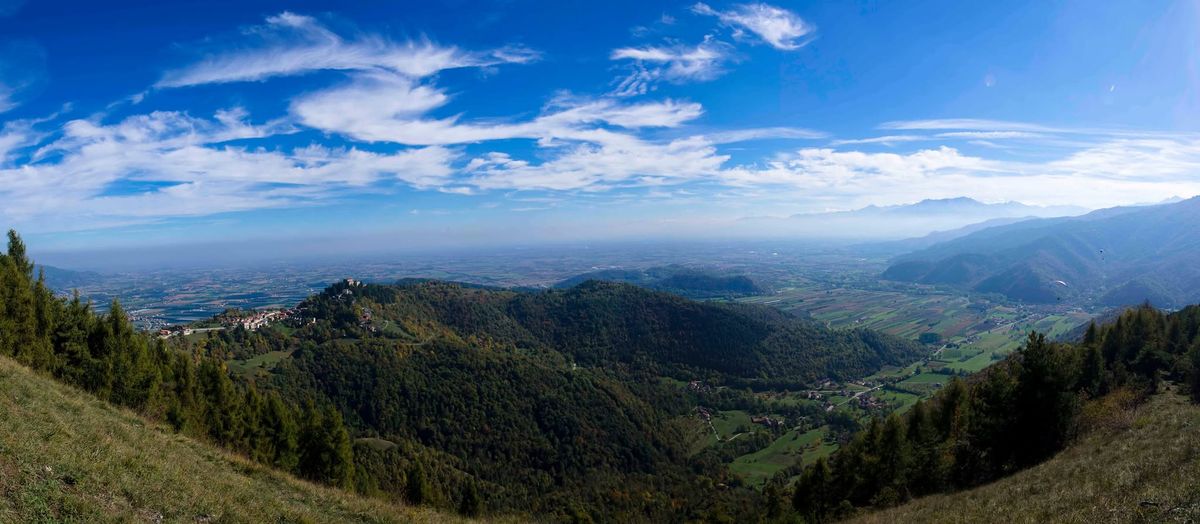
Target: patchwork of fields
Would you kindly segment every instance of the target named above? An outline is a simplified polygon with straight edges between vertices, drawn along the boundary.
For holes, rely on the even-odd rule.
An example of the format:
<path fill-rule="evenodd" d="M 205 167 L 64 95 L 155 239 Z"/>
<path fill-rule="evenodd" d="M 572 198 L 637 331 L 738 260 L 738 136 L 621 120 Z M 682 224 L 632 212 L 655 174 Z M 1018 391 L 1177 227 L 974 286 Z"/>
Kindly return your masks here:
<path fill-rule="evenodd" d="M 1094 318 L 1092 313 L 1067 307 L 1008 304 L 985 297 L 958 295 L 925 288 L 895 289 L 884 286 L 831 285 L 804 281 L 770 295 L 747 297 L 739 301 L 767 305 L 804 315 L 835 329 L 868 328 L 929 343 L 930 357 L 902 368 L 887 368 L 860 381 L 839 384 L 822 393 L 820 400 L 809 399 L 805 392 L 762 392 L 762 400 L 783 405 L 810 403 L 849 414 L 860 421 L 891 412 L 903 412 L 939 389 L 955 376 L 977 372 L 1019 347 L 1030 331 L 1036 330 L 1056 339 Z M 810 429 L 799 425 L 777 437 L 768 446 L 735 458 L 729 466 L 748 483 L 758 485 L 798 462 L 806 464 L 831 453 L 838 447 L 828 425 Z M 752 427 L 750 421 L 753 414 L 742 411 L 716 412 L 707 438 L 708 445 L 714 445 Z"/>
<path fill-rule="evenodd" d="M 957 372 L 976 372 L 1018 347 L 1030 330 L 1038 330 L 1053 339 L 1092 319 L 1093 314 L 1082 310 L 1059 306 L 1013 305 L 995 301 L 987 297 L 953 294 L 916 286 L 911 288 L 831 286 L 815 282 L 802 281 L 772 295 L 749 297 L 742 302 L 764 304 L 805 315 L 834 328 L 867 328 L 907 338 L 918 339 L 923 335 L 938 340 L 933 346 L 942 348 L 930 359 L 929 367 L 934 370 L 945 367 Z"/>

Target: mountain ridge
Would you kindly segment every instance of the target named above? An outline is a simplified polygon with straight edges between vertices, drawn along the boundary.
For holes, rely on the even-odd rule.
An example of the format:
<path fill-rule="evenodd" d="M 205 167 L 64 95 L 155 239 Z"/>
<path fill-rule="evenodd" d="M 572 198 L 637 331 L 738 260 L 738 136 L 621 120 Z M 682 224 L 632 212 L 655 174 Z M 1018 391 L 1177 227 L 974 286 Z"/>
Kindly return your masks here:
<path fill-rule="evenodd" d="M 955 286 L 982 292 L 1002 293 L 1012 299 L 1040 303 L 1068 300 L 1111 306 L 1129 305 L 1148 300 L 1160 306 L 1173 307 L 1200 301 L 1200 272 L 1189 262 L 1200 253 L 1200 233 L 1194 225 L 1200 222 L 1200 197 L 1174 203 L 1151 206 L 1107 208 L 1083 216 L 1032 220 L 988 228 L 896 257 L 882 275 L 884 279 Z"/>
<path fill-rule="evenodd" d="M 741 220 L 743 227 L 754 227 L 762 232 L 812 239 L 875 241 L 901 240 L 925 235 L 938 231 L 952 230 L 995 219 L 1004 218 L 1073 216 L 1087 212 L 1087 209 L 1071 206 L 1034 206 L 1018 202 L 986 203 L 967 197 L 927 199 L 912 203 L 883 206 L 872 205 L 857 209 L 842 211 L 803 213 L 781 218 L 757 217 Z"/>
<path fill-rule="evenodd" d="M 747 388 L 801 387 L 828 377 L 862 377 L 887 365 L 906 365 L 928 352 L 918 344 L 863 330 L 834 331 L 770 307 L 701 302 L 628 284 L 590 280 L 568 289 L 530 292 L 465 287 L 433 281 L 389 285 L 338 283 L 300 305 L 302 324 L 274 353 L 292 352 L 269 367 L 249 370 L 258 384 L 270 384 L 287 399 L 315 395 L 335 405 L 357 435 L 373 435 L 453 467 L 430 475 L 452 492 L 467 478 L 485 490 L 490 508 L 568 519 L 571 507 L 586 514 L 667 519 L 682 507 L 696 518 L 732 512 L 755 496 L 743 489 L 700 489 L 690 479 L 705 478 L 717 483 L 733 483 L 719 449 L 696 450 L 692 441 L 711 432 L 696 418 L 697 407 L 757 401 Z M 787 417 L 817 420 L 828 416 L 822 407 L 796 407 Z M 382 452 L 359 466 L 369 471 L 403 458 Z M 649 499 L 624 497 L 644 489 L 658 494 Z M 231 348 L 251 345 L 231 333 Z M 684 387 L 691 382 L 711 385 L 700 392 Z M 623 493 L 615 500 L 603 494 Z"/>

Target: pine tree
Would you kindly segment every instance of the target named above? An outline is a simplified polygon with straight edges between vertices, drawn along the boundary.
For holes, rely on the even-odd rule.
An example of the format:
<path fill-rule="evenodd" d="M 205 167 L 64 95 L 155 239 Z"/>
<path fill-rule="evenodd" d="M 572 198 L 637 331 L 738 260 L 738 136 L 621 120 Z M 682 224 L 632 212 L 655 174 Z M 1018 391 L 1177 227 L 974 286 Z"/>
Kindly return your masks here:
<path fill-rule="evenodd" d="M 348 432 L 344 425 L 341 414 L 331 406 L 326 406 L 327 411 L 325 418 L 328 424 L 329 438 L 331 445 L 331 461 L 329 465 L 329 483 L 344 489 L 353 488 L 355 468 L 352 443 Z"/>
<path fill-rule="evenodd" d="M 1081 371 L 1079 380 L 1078 389 L 1087 393 L 1088 397 L 1095 398 L 1101 395 L 1104 392 L 1103 385 L 1105 370 L 1105 365 L 1102 351 L 1097 344 L 1085 345 Z"/>
<path fill-rule="evenodd" d="M 198 385 L 204 400 L 204 421 L 210 437 L 219 444 L 227 445 L 237 442 L 240 436 L 239 417 L 241 409 L 234 387 L 222 365 L 211 359 L 203 359 L 199 367 L 197 375 Z"/>
<path fill-rule="evenodd" d="M 1096 322 L 1093 320 L 1089 322 L 1088 327 L 1085 332 L 1082 342 L 1084 345 L 1089 346 L 1097 345 L 1099 341 L 1099 334 Z"/>
<path fill-rule="evenodd" d="M 1011 436 L 1020 442 L 1018 461 L 1020 465 L 1026 465 L 1040 461 L 1059 449 L 1065 440 L 1074 412 L 1076 395 L 1069 389 L 1076 379 L 1070 375 L 1072 366 L 1064 359 L 1064 355 L 1055 344 L 1048 342 L 1043 334 L 1031 333 L 1019 354 L 1021 367 L 1018 386 L 1016 411 L 1017 415 L 1016 432 Z"/>
<path fill-rule="evenodd" d="M 268 462 L 285 471 L 294 471 L 299 460 L 299 433 L 293 413 L 284 404 L 277 394 L 272 393 L 268 395 L 260 422 L 269 435 L 273 453 Z"/>
<path fill-rule="evenodd" d="M 483 511 L 483 502 L 478 489 L 474 482 L 468 482 L 466 487 L 458 510 L 461 515 L 469 517 L 477 517 L 481 515 Z"/>
<path fill-rule="evenodd" d="M 426 477 L 424 469 L 420 462 L 415 461 L 409 469 L 406 476 L 405 493 L 405 498 L 407 502 L 413 505 L 421 505 L 430 502 L 432 490 Z"/>
<path fill-rule="evenodd" d="M 15 230 L 9 229 L 8 234 L 7 256 L 13 264 L 18 274 L 24 277 L 26 281 L 32 280 L 34 264 L 27 257 L 25 244 Z"/>
<path fill-rule="evenodd" d="M 908 482 L 907 478 L 912 460 L 912 452 L 907 437 L 907 429 L 897 414 L 892 413 L 883 425 L 879 442 L 879 483 L 883 489 L 891 489 L 900 500 L 906 499 L 908 495 Z"/>
<path fill-rule="evenodd" d="M 33 265 L 26 256 L 24 244 L 15 231 L 11 230 L 8 233 L 9 241 L 4 266 L 4 315 L 8 320 L 1 328 L 6 328 L 5 347 L 4 352 L 14 357 L 18 362 L 36 369 L 46 369 L 50 359 L 49 341 L 47 337 L 39 337 L 39 315 L 33 275 Z"/>
<path fill-rule="evenodd" d="M 306 407 L 303 415 L 304 423 L 300 436 L 299 473 L 308 478 L 347 489 L 353 487 L 353 477 L 355 469 L 352 446 L 348 433 L 343 423 L 340 413 L 328 406 L 318 408 L 310 402 Z"/>
<path fill-rule="evenodd" d="M 265 399 L 258 392 L 254 385 L 246 387 L 243 396 L 243 403 L 246 417 L 243 422 L 246 428 L 244 434 L 244 446 L 251 459 L 257 462 L 270 464 L 275 454 L 274 441 L 264 420 L 267 411 Z"/>
<path fill-rule="evenodd" d="M 784 513 L 785 507 L 785 503 L 783 491 L 784 487 L 778 478 L 772 478 L 766 482 L 762 489 L 762 493 L 760 507 L 766 521 L 771 522 L 779 521 Z"/>
<path fill-rule="evenodd" d="M 1190 365 L 1190 370 L 1188 383 L 1191 396 L 1194 402 L 1200 402 L 1200 337 L 1192 345 L 1187 354 Z"/>
<path fill-rule="evenodd" d="M 832 500 L 835 496 L 832 489 L 833 479 L 833 473 L 824 457 L 820 457 L 813 465 L 806 469 L 797 482 L 793 498 L 793 508 L 810 521 L 818 523 L 828 521 L 836 503 Z"/>
<path fill-rule="evenodd" d="M 89 334 L 92 329 L 92 313 L 88 304 L 81 301 L 79 294 L 75 292 L 72 299 L 63 306 L 60 317 L 54 329 L 53 344 L 60 354 L 59 365 L 55 372 L 58 377 L 69 384 L 79 387 L 86 387 L 85 371 L 92 367 L 92 357 L 88 341 Z"/>
<path fill-rule="evenodd" d="M 944 477 L 938 452 L 938 439 L 937 430 L 932 419 L 928 403 L 920 400 L 908 413 L 908 433 L 907 437 L 913 450 L 913 469 L 911 478 L 909 483 L 911 492 L 915 495 L 922 495 L 940 490 L 944 484 Z"/>

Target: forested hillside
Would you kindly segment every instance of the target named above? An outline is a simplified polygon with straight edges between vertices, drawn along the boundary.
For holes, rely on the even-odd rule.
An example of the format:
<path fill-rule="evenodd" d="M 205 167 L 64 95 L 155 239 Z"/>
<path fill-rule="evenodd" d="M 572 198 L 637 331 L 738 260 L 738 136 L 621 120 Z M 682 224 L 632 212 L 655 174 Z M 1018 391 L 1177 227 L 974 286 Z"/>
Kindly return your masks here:
<path fill-rule="evenodd" d="M 78 389 L 75 394 L 124 406 L 182 435 L 218 444 L 247 459 L 318 482 L 345 489 L 355 488 L 357 478 L 350 436 L 333 406 L 306 398 L 290 402 L 275 392 L 259 391 L 252 382 L 232 379 L 220 355 L 181 351 L 134 329 L 117 301 L 106 315 L 98 315 L 76 296 L 69 300 L 54 296 L 34 269 L 20 238 L 10 230 L 7 253 L 0 255 L 0 355 Z M 155 471 L 161 456 L 142 460 L 127 458 L 119 465 L 77 461 L 63 482 L 72 485 L 85 475 L 99 486 L 132 494 L 143 492 L 152 480 L 131 476 L 134 471 L 161 473 L 165 479 L 176 473 Z M 98 510 L 105 518 L 116 518 L 121 512 L 107 513 L 92 502 L 75 500 L 76 492 L 56 496 L 57 485 L 46 484 L 47 493 L 25 493 L 33 497 L 52 496 L 63 500 L 37 502 L 27 511 L 48 512 L 43 518 L 71 520 Z M 12 388 L 29 387 L 24 370 L 6 370 L 3 388 L 14 393 L 5 415 L 16 416 L 24 409 L 49 409 L 71 402 L 62 395 L 31 397 Z M 47 425 L 40 428 L 17 424 L 29 421 L 7 418 L 4 430 L 18 436 L 23 430 L 35 441 L 55 445 L 60 426 L 53 426 L 63 413 L 39 414 Z M 14 453 L 4 464 L 19 471 L 0 469 L 6 481 L 28 489 L 26 482 L 43 482 L 21 470 L 36 462 L 31 456 L 17 456 L 27 450 L 15 443 L 4 447 L 4 455 Z M 63 407 L 72 411 L 81 427 L 69 429 L 81 435 L 111 435 L 111 428 L 91 427 L 100 423 L 113 425 L 87 403 Z M 282 515 L 294 513 L 305 519 L 303 504 L 288 510 L 286 501 L 261 501 L 258 507 L 213 507 L 238 518 L 273 507 Z M 209 469 L 210 481 L 246 484 L 233 473 Z M 64 447 L 48 447 L 37 451 L 60 457 L 72 454 Z M 119 478 L 110 477 L 102 468 L 118 468 Z M 153 500 L 165 508 L 178 506 L 177 502 Z M 29 500 L 21 500 L 12 511 L 22 512 Z M 6 496 L 23 496 L 19 490 L 6 492 Z M 51 475 L 53 465 L 44 465 L 46 475 Z M 197 515 L 196 519 L 211 519 L 213 515 Z M 42 404 L 29 405 L 30 398 Z M 307 508 L 315 516 L 322 512 Z"/>
<path fill-rule="evenodd" d="M 1195 522 L 1200 516 L 1200 456 L 1195 451 L 1195 443 L 1200 440 L 1200 407 L 1173 391 L 1152 396 L 1146 404 L 1108 406 L 1077 441 L 1050 460 L 1000 480 L 961 492 L 923 497 L 897 507 L 858 516 L 850 522 L 888 524 L 900 522 L 942 523 L 993 522 L 1038 524 L 1048 522 Z"/>
<path fill-rule="evenodd" d="M 834 332 L 769 308 L 701 303 L 624 284 L 589 282 L 568 290 L 537 292 L 491 290 L 434 282 L 387 286 L 340 282 L 301 304 L 293 325 L 252 331 L 239 328 L 187 337 L 156 338 L 134 330 L 117 301 L 101 316 L 78 298 L 57 298 L 37 275 L 19 237 L 10 232 L 8 251 L 0 259 L 0 354 L 105 401 L 124 406 L 183 435 L 217 444 L 247 459 L 318 482 L 388 500 L 433 506 L 465 515 L 512 514 L 554 519 L 649 520 L 755 518 L 764 500 L 778 501 L 781 490 L 750 490 L 728 471 L 727 461 L 761 438 L 696 447 L 700 422 L 695 411 L 700 405 L 742 407 L 762 402 L 746 388 L 798 387 L 827 376 L 862 376 L 887 365 L 906 364 L 924 353 L 916 344 L 866 331 Z M 783 407 L 786 416 L 820 425 L 829 415 L 817 407 Z M 706 385 L 694 391 L 679 386 L 693 380 Z M 854 421 L 838 420 L 838 428 L 853 428 Z"/>
<path fill-rule="evenodd" d="M 715 271 L 673 265 L 640 269 L 611 269 L 589 272 L 566 279 L 555 285 L 556 288 L 570 288 L 590 280 L 631 283 L 642 287 L 669 292 L 692 298 L 731 297 L 750 295 L 762 293 L 764 289 L 746 275 L 738 274 L 727 274 Z"/>
<path fill-rule="evenodd" d="M 1200 233 L 1194 225 L 1200 220 L 1200 197 L 1179 202 L 1153 206 L 1105 209 L 1079 217 L 1033 220 L 986 229 L 899 257 L 883 274 L 885 279 L 949 285 L 985 292 L 1002 294 L 1012 299 L 1037 303 L 1055 303 L 1059 301 L 1079 301 L 1115 306 L 1130 306 L 1147 300 L 1159 307 L 1178 307 L 1200 301 L 1200 270 L 1193 262 L 1200 253 Z"/>
<path fill-rule="evenodd" d="M 102 316 L 81 300 L 56 298 L 36 276 L 20 239 L 10 232 L 8 251 L 0 259 L 0 353 L 102 400 L 133 409 L 163 430 L 218 444 L 248 460 L 349 491 L 469 515 L 506 515 L 553 520 L 650 521 L 711 520 L 755 521 L 826 520 L 891 507 L 917 497 L 968 489 L 1010 476 L 1047 460 L 1074 441 L 1120 421 L 1172 383 L 1200 400 L 1200 306 L 1168 314 L 1143 305 L 1104 325 L 1091 325 L 1078 343 L 1054 342 L 1033 333 L 1021 350 L 967 380 L 955 379 L 932 398 L 899 415 L 871 420 L 861 432 L 855 419 L 808 404 L 771 404 L 754 391 L 797 390 L 825 377 L 851 377 L 910 362 L 924 353 L 914 344 L 867 331 L 831 331 L 774 309 L 698 302 L 625 284 L 590 281 L 566 290 L 527 292 L 477 288 L 432 281 L 386 286 L 343 281 L 301 303 L 289 324 L 251 332 L 241 327 L 194 336 L 155 338 L 133 330 L 117 302 Z M 757 490 L 730 472 L 729 461 L 778 437 L 769 428 L 747 432 L 745 439 L 696 440 L 708 430 L 698 415 L 708 409 L 766 412 L 808 427 L 824 427 L 842 445 L 830 458 L 782 469 Z M 110 515 L 74 498 L 77 485 L 110 486 L 139 479 L 96 477 L 52 447 L 49 455 L 14 441 L 4 444 L 20 488 L 9 492 L 8 510 L 18 515 Z M 0 374 L 9 396 L 7 414 L 62 405 L 83 427 L 71 430 L 90 436 L 104 417 L 67 406 L 70 388 L 45 399 L 27 391 L 26 370 Z M 6 418 L 6 430 L 58 432 L 25 424 L 38 417 Z M 238 500 L 206 505 L 222 515 L 239 515 Z M 174 515 L 211 510 L 162 503 Z M 277 508 L 281 512 L 317 512 L 303 505 Z M 162 461 L 147 459 L 142 471 L 153 473 Z M 353 508 L 331 520 L 356 520 Z M 267 484 L 262 493 L 278 493 L 278 485 Z M 49 461 L 43 474 L 29 468 Z"/>
<path fill-rule="evenodd" d="M 547 514 L 652 515 L 664 520 L 683 514 L 698 518 L 752 514 L 757 492 L 716 487 L 734 481 L 714 455 L 696 454 L 689 433 L 694 433 L 697 397 L 663 381 L 663 377 L 745 387 L 797 386 L 828 376 L 860 376 L 887 364 L 910 362 L 923 351 L 915 344 L 865 331 L 833 332 L 773 309 L 701 303 L 628 285 L 591 281 L 563 291 L 521 292 L 470 288 L 435 281 L 389 286 L 338 283 L 300 306 L 310 324 L 296 331 L 290 340 L 300 346 L 263 377 L 285 394 L 299 397 L 315 392 L 337 405 L 354 431 L 389 442 L 387 451 L 373 451 L 359 463 L 367 471 L 414 468 L 413 454 L 437 483 L 433 497 L 479 488 L 493 507 Z M 404 489 L 402 483 L 384 480 L 378 487 L 384 491 Z"/>
<path fill-rule="evenodd" d="M 875 421 L 827 461 L 822 459 L 804 472 L 795 489 L 794 507 L 812 519 L 822 520 L 853 515 L 857 508 L 886 508 L 915 497 L 973 487 L 1002 478 L 1051 458 L 1076 436 L 1109 423 L 1162 389 L 1165 380 L 1180 383 L 1196 400 L 1200 398 L 1200 309 L 1194 306 L 1169 315 L 1146 306 L 1127 312 L 1106 326 L 1091 326 L 1079 344 L 1051 343 L 1041 335 L 1031 334 L 1025 346 L 1007 359 L 964 381 L 954 380 L 930 401 L 919 403 L 906 414 Z"/>

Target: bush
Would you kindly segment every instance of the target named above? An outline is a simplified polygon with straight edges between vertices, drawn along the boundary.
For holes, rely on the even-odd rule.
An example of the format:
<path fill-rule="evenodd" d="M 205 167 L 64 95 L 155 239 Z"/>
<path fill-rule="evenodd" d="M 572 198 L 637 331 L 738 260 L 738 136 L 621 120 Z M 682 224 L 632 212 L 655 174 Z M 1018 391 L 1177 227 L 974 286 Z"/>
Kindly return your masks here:
<path fill-rule="evenodd" d="M 1129 428 L 1133 423 L 1137 406 L 1143 400 L 1140 394 L 1128 388 L 1120 388 L 1102 397 L 1084 403 L 1077 424 L 1075 434 L 1078 436 L 1097 431 L 1111 432 Z"/>

